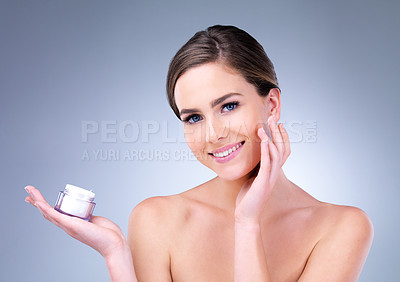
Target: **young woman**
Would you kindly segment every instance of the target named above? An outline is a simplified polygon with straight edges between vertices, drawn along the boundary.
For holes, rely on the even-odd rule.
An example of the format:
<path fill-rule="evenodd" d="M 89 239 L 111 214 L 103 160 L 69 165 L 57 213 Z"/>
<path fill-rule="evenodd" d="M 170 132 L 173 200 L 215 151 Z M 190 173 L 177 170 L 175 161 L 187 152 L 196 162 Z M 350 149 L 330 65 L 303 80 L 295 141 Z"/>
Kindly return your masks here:
<path fill-rule="evenodd" d="M 280 92 L 273 65 L 259 43 L 245 31 L 232 26 L 216 25 L 195 34 L 177 53 L 170 63 L 167 80 L 167 90 L 169 102 L 174 112 L 183 123 L 187 144 L 200 162 L 214 171 L 218 176 L 205 183 L 179 194 L 168 196 L 152 197 L 141 202 L 133 210 L 130 217 L 127 241 L 118 226 L 105 218 L 95 216 L 88 222 L 58 213 L 47 203 L 38 190 L 31 186 L 26 187 L 29 195 L 25 200 L 36 206 L 45 217 L 75 238 L 97 250 L 105 258 L 112 281 L 356 281 L 368 254 L 373 239 L 373 226 L 368 216 L 359 208 L 329 204 L 317 200 L 285 177 L 282 167 L 290 153 L 289 137 L 282 124 L 277 125 L 281 111 Z"/>

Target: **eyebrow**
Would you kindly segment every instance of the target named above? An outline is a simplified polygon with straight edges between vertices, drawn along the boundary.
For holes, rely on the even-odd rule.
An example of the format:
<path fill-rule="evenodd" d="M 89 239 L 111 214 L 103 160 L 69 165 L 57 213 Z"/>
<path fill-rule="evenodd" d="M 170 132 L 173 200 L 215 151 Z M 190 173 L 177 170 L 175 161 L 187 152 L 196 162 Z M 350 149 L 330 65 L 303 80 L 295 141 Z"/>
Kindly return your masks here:
<path fill-rule="evenodd" d="M 210 106 L 213 108 L 219 104 L 220 104 L 230 97 L 233 96 L 238 95 L 243 96 L 243 94 L 237 93 L 228 93 L 212 101 L 211 100 Z M 201 111 L 200 110 L 196 108 L 191 108 L 189 109 L 182 109 L 180 112 L 180 116 L 184 115 L 182 114 L 186 114 L 193 113 Z"/>

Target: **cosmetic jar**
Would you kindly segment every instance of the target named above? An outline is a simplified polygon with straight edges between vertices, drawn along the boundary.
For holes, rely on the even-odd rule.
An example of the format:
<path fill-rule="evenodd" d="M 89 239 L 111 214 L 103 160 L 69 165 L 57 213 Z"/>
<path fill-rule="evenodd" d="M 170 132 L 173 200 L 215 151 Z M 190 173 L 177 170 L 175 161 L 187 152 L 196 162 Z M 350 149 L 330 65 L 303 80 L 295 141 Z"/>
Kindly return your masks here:
<path fill-rule="evenodd" d="M 90 222 L 95 206 L 94 199 L 96 194 L 91 191 L 69 184 L 67 184 L 64 191 L 60 191 L 55 205 L 54 209 L 64 214 L 80 218 Z"/>

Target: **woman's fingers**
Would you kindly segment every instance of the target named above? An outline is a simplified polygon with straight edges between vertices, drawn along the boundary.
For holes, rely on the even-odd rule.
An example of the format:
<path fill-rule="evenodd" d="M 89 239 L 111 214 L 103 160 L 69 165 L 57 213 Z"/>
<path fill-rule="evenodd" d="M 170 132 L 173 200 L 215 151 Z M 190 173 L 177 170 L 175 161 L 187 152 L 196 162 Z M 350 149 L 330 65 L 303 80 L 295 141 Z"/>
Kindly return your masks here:
<path fill-rule="evenodd" d="M 281 156 L 285 155 L 284 154 L 284 150 L 285 150 L 283 139 L 280 131 L 277 125 L 276 121 L 275 116 L 271 115 L 268 119 L 268 124 L 270 128 L 273 142 L 277 148 Z"/>
<path fill-rule="evenodd" d="M 44 217 L 50 221 L 58 225 L 58 221 L 53 218 L 49 213 L 48 206 L 50 206 L 38 190 L 34 187 L 30 185 L 29 185 L 25 187 L 25 190 L 29 193 L 29 197 L 26 198 L 26 201 L 37 207 Z"/>
<path fill-rule="evenodd" d="M 263 127 L 257 129 L 257 134 L 261 141 L 260 145 L 261 153 L 260 167 L 257 175 L 254 180 L 255 181 L 245 183 L 239 193 L 236 200 L 236 207 L 235 212 L 236 220 L 242 220 L 249 221 L 258 220 L 267 198 L 275 184 L 279 171 L 281 158 L 280 153 L 275 145 L 266 133 Z"/>
<path fill-rule="evenodd" d="M 25 198 L 25 202 L 30 203 L 32 205 L 34 205 L 34 202 L 30 196 L 28 196 Z"/>
<path fill-rule="evenodd" d="M 25 187 L 25 189 L 32 199 L 35 202 L 39 200 L 41 201 L 45 201 L 44 197 L 41 194 L 36 188 L 30 185 L 29 185 Z"/>
<path fill-rule="evenodd" d="M 281 134 L 283 138 L 284 146 L 285 150 L 284 151 L 283 163 L 282 166 L 285 163 L 291 152 L 290 146 L 290 142 L 288 134 L 282 123 L 277 127 L 279 127 Z"/>
<path fill-rule="evenodd" d="M 270 161 L 269 149 L 268 142 L 269 139 L 266 133 L 263 128 L 259 128 L 257 134 L 258 132 L 258 135 L 261 140 L 261 145 L 260 143 L 261 149 L 261 157 L 259 173 L 258 173 L 257 177 L 263 177 L 263 179 L 268 178 L 270 171 L 271 166 Z"/>
<path fill-rule="evenodd" d="M 76 233 L 76 223 L 80 223 L 80 219 L 75 218 L 62 214 L 57 211 L 50 205 L 47 202 L 40 192 L 34 186 L 29 185 L 24 188 L 29 194 L 30 196 L 25 199 L 28 203 L 30 203 L 36 207 L 37 207 L 43 216 L 45 218 L 68 233 L 70 235 Z"/>
<path fill-rule="evenodd" d="M 291 152 L 290 146 L 290 142 L 288 134 L 285 129 L 282 123 L 278 124 L 277 126 L 275 118 L 271 116 L 268 120 L 269 125 L 270 123 L 271 129 L 271 134 L 273 138 L 274 143 L 278 149 L 280 157 L 281 157 L 280 164 L 281 168 L 282 167 L 284 163 L 285 163 Z"/>
<path fill-rule="evenodd" d="M 281 161 L 282 157 L 281 157 L 280 153 L 276 147 L 272 142 L 273 141 L 269 141 L 269 149 L 271 157 L 272 162 L 271 163 L 271 169 L 269 181 L 272 187 L 274 185 L 277 179 L 281 165 Z"/>
<path fill-rule="evenodd" d="M 258 134 L 261 140 L 261 160 L 260 169 L 261 177 L 263 177 L 264 181 L 267 181 L 273 185 L 278 177 L 279 170 L 283 164 L 282 160 L 284 159 L 287 153 L 286 151 L 285 144 L 286 143 L 285 138 L 281 133 L 280 128 L 276 126 L 275 119 L 271 116 L 268 121 L 271 127 L 272 136 L 275 140 L 275 142 L 268 138 L 268 137 L 264 130 L 260 127 Z"/>
<path fill-rule="evenodd" d="M 126 240 L 119 226 L 104 217 L 93 216 L 90 223 L 79 218 L 63 214 L 57 211 L 50 205 L 47 202 L 38 190 L 32 186 L 24 187 L 29 194 L 29 196 L 25 198 L 25 201 L 35 206 L 45 218 L 63 230 L 69 235 L 96 250 L 105 257 L 114 252 L 118 247 L 123 245 L 126 241 Z"/>
<path fill-rule="evenodd" d="M 66 233 L 75 238 L 83 224 L 87 224 L 89 223 L 78 218 L 72 217 L 61 213 L 57 211 L 45 201 L 36 201 L 36 205 L 39 210 L 46 219 L 53 223 L 57 226 L 65 231 Z"/>

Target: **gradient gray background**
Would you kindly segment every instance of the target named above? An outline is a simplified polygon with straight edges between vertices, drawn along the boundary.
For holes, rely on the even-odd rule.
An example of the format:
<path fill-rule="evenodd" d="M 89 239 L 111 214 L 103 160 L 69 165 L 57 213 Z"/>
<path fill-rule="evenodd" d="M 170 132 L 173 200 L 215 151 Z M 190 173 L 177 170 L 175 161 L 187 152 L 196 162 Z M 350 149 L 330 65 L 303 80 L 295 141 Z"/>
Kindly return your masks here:
<path fill-rule="evenodd" d="M 181 137 L 180 124 L 169 107 L 165 95 L 165 80 L 169 62 L 177 50 L 197 31 L 215 24 L 233 24 L 247 31 L 262 44 L 275 65 L 282 92 L 282 123 L 298 122 L 297 130 L 290 130 L 292 153 L 283 169 L 290 179 L 319 200 L 338 204 L 356 206 L 367 212 L 375 226 L 375 236 L 369 256 L 360 277 L 360 281 L 396 281 L 399 276 L 399 205 L 400 193 L 394 176 L 398 174 L 399 106 L 398 85 L 400 40 L 399 1 L 227 1 L 11 1 L 0 1 L 0 62 L 1 206 L 0 281 L 109 281 L 108 274 L 103 258 L 92 249 L 73 239 L 41 217 L 38 211 L 23 201 L 26 194 L 23 188 L 28 184 L 36 186 L 53 205 L 58 193 L 68 183 L 95 190 L 97 206 L 94 214 L 106 216 L 118 224 L 126 234 L 129 214 L 133 207 L 146 198 L 158 195 L 170 195 L 184 191 L 213 177 L 214 173 L 194 160 L 139 160 L 135 161 L 82 159 L 83 150 L 112 150 L 122 152 L 134 150 L 177 152 L 190 150 L 184 142 L 166 142 L 162 129 L 150 135 L 148 141 L 125 142 L 115 133 L 116 142 L 105 142 L 100 133 L 90 135 L 87 142 L 82 141 L 81 124 L 86 121 L 114 122 L 116 129 L 124 121 L 168 123 L 168 135 Z M 306 141 L 305 123 L 310 120 L 316 122 L 316 141 Z"/>

